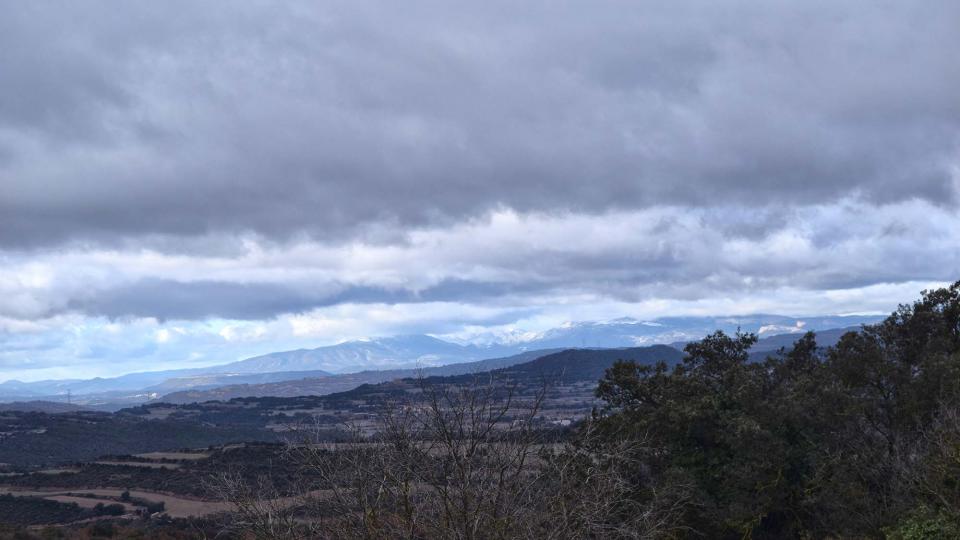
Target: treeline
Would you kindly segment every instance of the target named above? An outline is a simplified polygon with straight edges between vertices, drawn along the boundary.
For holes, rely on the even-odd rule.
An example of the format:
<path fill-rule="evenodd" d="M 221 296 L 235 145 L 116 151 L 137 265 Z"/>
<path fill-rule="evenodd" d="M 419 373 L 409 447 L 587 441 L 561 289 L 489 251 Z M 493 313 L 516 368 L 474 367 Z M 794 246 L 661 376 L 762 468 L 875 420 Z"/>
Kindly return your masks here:
<path fill-rule="evenodd" d="M 13 525 L 38 525 L 66 523 L 102 516 L 118 516 L 124 514 L 124 507 L 119 504 L 98 504 L 95 508 L 85 509 L 74 503 L 63 503 L 35 497 L 29 497 L 15 496 L 11 494 L 1 494 L 0 499 L 0 524 Z"/>
<path fill-rule="evenodd" d="M 201 480 L 222 471 L 235 471 L 250 479 L 266 474 L 270 475 L 279 489 L 286 493 L 290 492 L 298 471 L 296 465 L 284 458 L 284 446 L 278 443 L 249 443 L 226 451 L 221 448 L 211 449 L 208 458 L 197 460 L 161 460 L 167 463 L 176 464 L 178 468 L 156 468 L 140 465 L 133 456 L 105 456 L 106 460 L 117 464 L 79 463 L 68 464 L 72 469 L 60 473 L 38 472 L 3 478 L 5 485 L 27 488 L 53 488 L 79 491 L 84 489 L 130 487 L 200 497 L 209 495 Z"/>
<path fill-rule="evenodd" d="M 218 522 L 201 519 L 173 519 L 164 515 L 158 518 L 130 520 L 124 519 L 100 519 L 61 526 L 52 525 L 44 527 L 15 525 L 0 522 L 0 540 L 89 540 L 110 538 L 121 539 L 193 540 L 208 538 L 218 538 Z"/>
<path fill-rule="evenodd" d="M 0 449 L 0 462 L 17 467 L 35 467 L 96 459 L 100 456 L 111 454 L 132 454 L 184 447 L 195 448 L 241 441 L 277 440 L 276 434 L 262 428 L 228 425 L 206 425 L 194 420 L 145 420 L 132 415 L 99 413 L 74 413 L 58 414 L 7 412 L 0 421 L 0 428 L 13 434 L 1 440 Z"/>
<path fill-rule="evenodd" d="M 766 539 L 795 538 L 960 538 L 960 281 L 951 287 L 927 292 L 913 305 L 903 306 L 882 323 L 846 334 L 834 348 L 817 348 L 813 333 L 801 337 L 793 347 L 758 361 L 749 354 L 755 335 L 716 333 L 686 347 L 684 359 L 676 365 L 618 362 L 603 375 L 596 392 L 603 404 L 562 443 L 548 441 L 535 426 L 546 389 L 535 396 L 515 394 L 508 379 L 457 386 L 424 384 L 418 391 L 382 409 L 374 425 L 358 426 L 355 442 L 335 446 L 312 444 L 308 437 L 290 446 L 290 459 L 300 467 L 303 484 L 298 498 L 281 497 L 267 474 L 254 480 L 220 473 L 209 486 L 236 507 L 225 528 L 254 538 L 743 538 Z"/>
<path fill-rule="evenodd" d="M 948 288 L 926 292 L 913 306 L 902 306 L 882 323 L 846 334 L 834 348 L 818 349 L 811 333 L 801 338 L 794 347 L 760 363 L 748 361 L 748 351 L 756 336 L 715 334 L 687 347 L 684 362 L 673 369 L 618 363 L 601 380 L 597 395 L 607 404 L 595 419 L 601 442 L 629 439 L 645 442 L 634 463 L 632 496 L 642 503 L 661 490 L 672 490 L 685 500 L 684 510 L 677 515 L 677 526 L 709 538 L 837 538 L 841 537 L 960 538 L 960 282 Z"/>

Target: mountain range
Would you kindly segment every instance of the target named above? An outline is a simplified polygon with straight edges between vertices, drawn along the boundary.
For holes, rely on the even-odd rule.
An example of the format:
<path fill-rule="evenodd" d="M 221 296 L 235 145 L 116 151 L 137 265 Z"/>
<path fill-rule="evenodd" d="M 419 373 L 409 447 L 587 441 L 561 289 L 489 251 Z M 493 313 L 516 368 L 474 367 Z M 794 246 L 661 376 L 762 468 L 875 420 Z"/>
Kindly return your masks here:
<path fill-rule="evenodd" d="M 451 376 L 487 372 L 535 360 L 543 356 L 558 352 L 561 349 L 545 349 L 521 353 L 505 357 L 431 367 L 381 370 L 368 370 L 355 373 L 286 379 L 282 381 L 257 384 L 232 384 L 209 389 L 193 388 L 164 395 L 154 401 L 178 404 L 219 400 L 223 401 L 241 397 L 292 397 L 306 395 L 323 395 L 350 390 L 365 384 L 376 384 L 397 379 L 425 376 Z"/>
<path fill-rule="evenodd" d="M 540 349 L 506 357 L 434 367 L 387 370 L 371 370 L 350 374 L 331 375 L 308 377 L 258 384 L 231 384 L 208 389 L 195 388 L 175 392 L 159 397 L 154 401 L 179 404 L 218 400 L 222 401 L 243 397 L 292 397 L 306 395 L 322 395 L 349 390 L 364 384 L 375 384 L 398 379 L 407 378 L 463 375 L 504 369 L 519 365 L 534 367 L 541 365 L 540 360 L 548 356 L 555 362 L 562 358 L 561 351 L 591 351 L 590 358 L 598 358 L 608 362 L 612 359 L 628 359 L 637 348 L 578 348 L 574 349 L 562 347 L 555 349 Z M 772 335 L 761 339 L 751 349 L 751 357 L 755 360 L 761 360 L 767 355 L 782 348 L 790 348 L 799 337 L 797 333 Z M 842 335 L 860 327 L 848 327 L 819 331 L 816 335 L 818 346 L 825 347 L 835 345 Z M 688 342 L 674 342 L 668 347 L 673 351 L 664 358 L 676 360 L 682 357 L 682 348 Z M 665 346 L 656 345 L 645 348 L 662 354 Z M 565 370 L 575 369 L 572 365 L 562 365 Z M 591 371 L 590 376 L 600 376 Z"/>
<path fill-rule="evenodd" d="M 389 370 L 405 370 L 462 364 L 491 359 L 503 359 L 533 351 L 579 348 L 619 348 L 658 344 L 675 344 L 697 339 L 718 329 L 730 333 L 740 330 L 761 336 L 784 335 L 783 342 L 788 345 L 791 337 L 808 330 L 819 331 L 840 329 L 878 322 L 882 317 L 866 316 L 790 317 L 775 315 L 752 315 L 732 317 L 668 317 L 646 321 L 624 318 L 609 321 L 568 323 L 548 331 L 481 343 L 456 343 L 427 335 L 404 335 L 351 341 L 322 347 L 272 353 L 212 367 L 133 373 L 111 378 L 52 380 L 31 382 L 9 381 L 0 384 L 0 401 L 39 400 L 63 401 L 69 396 L 81 405 L 111 407 L 140 403 L 178 392 L 201 392 L 229 386 L 238 389 L 245 385 L 259 394 L 270 389 L 269 385 L 293 381 L 309 380 L 318 387 L 343 388 L 348 380 L 381 381 L 387 377 Z"/>

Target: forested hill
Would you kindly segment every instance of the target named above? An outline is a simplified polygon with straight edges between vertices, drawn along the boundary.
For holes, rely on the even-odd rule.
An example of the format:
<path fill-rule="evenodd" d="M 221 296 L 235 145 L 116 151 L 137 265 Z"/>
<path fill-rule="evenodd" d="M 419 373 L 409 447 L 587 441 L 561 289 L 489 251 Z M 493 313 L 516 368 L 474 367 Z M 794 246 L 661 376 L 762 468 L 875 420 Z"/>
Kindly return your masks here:
<path fill-rule="evenodd" d="M 236 398 L 247 397 L 293 397 L 311 395 L 320 396 L 340 392 L 344 392 L 365 384 L 375 384 L 400 379 L 421 376 L 446 376 L 486 372 L 530 361 L 559 350 L 534 350 L 507 357 L 429 367 L 387 370 L 371 370 L 354 373 L 332 375 L 321 377 L 314 376 L 261 384 L 238 384 L 203 390 L 189 390 L 170 393 L 154 401 L 157 402 L 182 404 L 211 401 L 225 401 Z"/>
<path fill-rule="evenodd" d="M 0 403 L 0 412 L 7 411 L 32 412 L 38 412 L 54 414 L 72 412 L 77 412 L 87 410 L 84 407 L 67 403 L 38 400 L 28 401 L 5 403 Z"/>
<path fill-rule="evenodd" d="M 543 356 L 531 361 L 483 373 L 476 373 L 447 376 L 430 376 L 422 379 L 408 378 L 377 384 L 363 385 L 349 391 L 324 396 L 326 402 L 339 404 L 355 401 L 375 401 L 408 395 L 411 390 L 423 384 L 434 386 L 465 386 L 488 380 L 500 385 L 510 384 L 515 385 L 520 393 L 533 392 L 547 383 L 555 393 L 592 394 L 592 389 L 607 370 L 619 361 L 631 361 L 641 365 L 653 366 L 660 361 L 672 367 L 681 361 L 685 353 L 667 345 L 616 349 L 570 349 Z"/>
<path fill-rule="evenodd" d="M 542 376 L 559 377 L 565 383 L 584 381 L 595 382 L 601 378 L 606 370 L 619 360 L 636 362 L 641 365 L 652 365 L 662 361 L 669 366 L 673 366 L 682 360 L 685 353 L 667 345 L 653 345 L 655 346 L 615 349 L 569 349 L 541 357 L 529 362 L 493 371 L 492 375 L 516 378 L 537 378 Z"/>
<path fill-rule="evenodd" d="M 126 409 L 113 414 L 97 413 L 45 414 L 10 411 L 0 415 L 0 462 L 26 466 L 92 459 L 104 454 L 137 453 L 245 441 L 277 440 L 282 425 L 313 420 L 334 429 L 343 422 L 374 413 L 386 399 L 414 397 L 420 381 L 408 372 L 406 378 L 375 384 L 366 384 L 346 392 L 321 396 L 279 397 L 248 397 L 181 405 L 158 403 Z M 674 365 L 683 356 L 682 352 L 666 346 L 593 350 L 583 349 L 557 352 L 523 363 L 483 373 L 426 377 L 430 384 L 466 385 L 489 375 L 498 381 L 513 381 L 521 393 L 534 391 L 546 381 L 551 383 L 557 397 L 570 407 L 565 417 L 572 418 L 589 412 L 595 386 L 605 370 L 619 360 L 633 360 L 643 365 L 661 361 Z"/>

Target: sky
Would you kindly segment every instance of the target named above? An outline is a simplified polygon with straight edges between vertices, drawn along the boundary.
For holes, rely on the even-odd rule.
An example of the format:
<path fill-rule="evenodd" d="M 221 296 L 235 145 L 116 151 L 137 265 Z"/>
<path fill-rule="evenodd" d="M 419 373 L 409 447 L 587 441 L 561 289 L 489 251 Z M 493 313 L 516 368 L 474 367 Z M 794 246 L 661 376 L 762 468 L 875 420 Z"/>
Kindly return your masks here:
<path fill-rule="evenodd" d="M 428 333 L 463 342 L 515 338 L 569 321 L 690 315 L 887 313 L 928 289 L 960 278 L 960 3 L 864 1 L 656 2 L 652 1 L 318 2 L 91 2 L 8 2 L 0 19 L 0 380 L 80 377 L 221 363 L 271 351 L 335 343 L 364 336 Z"/>

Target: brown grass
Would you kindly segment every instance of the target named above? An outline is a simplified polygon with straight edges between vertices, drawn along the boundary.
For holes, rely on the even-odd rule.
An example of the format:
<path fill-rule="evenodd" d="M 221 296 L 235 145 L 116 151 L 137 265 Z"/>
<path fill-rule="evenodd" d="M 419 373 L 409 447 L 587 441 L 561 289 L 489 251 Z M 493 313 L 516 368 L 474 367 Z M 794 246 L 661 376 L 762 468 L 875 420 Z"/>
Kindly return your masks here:
<path fill-rule="evenodd" d="M 129 490 L 130 496 L 154 502 L 163 502 L 165 506 L 165 513 L 175 518 L 179 517 L 184 518 L 193 516 L 198 517 L 231 510 L 232 506 L 225 502 L 219 502 L 205 501 L 149 491 L 135 490 Z M 16 490 L 8 488 L 0 488 L 0 493 L 11 493 L 18 496 L 37 496 L 53 500 L 62 497 L 69 497 L 71 502 L 79 502 L 73 499 L 83 499 L 92 503 L 91 507 L 100 501 L 105 504 L 116 503 L 109 497 L 120 497 L 124 490 L 115 488 L 77 489 Z M 77 494 L 88 494 L 100 497 L 101 499 L 77 497 Z"/>
<path fill-rule="evenodd" d="M 134 461 L 94 461 L 95 464 L 111 466 L 128 466 L 148 468 L 159 469 L 178 469 L 181 465 L 177 463 L 140 462 Z"/>
<path fill-rule="evenodd" d="M 200 460 L 209 458 L 209 454 L 198 452 L 149 452 L 151 453 L 136 454 L 134 457 L 150 460 L 159 460 L 163 459 L 176 460 Z"/>

